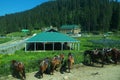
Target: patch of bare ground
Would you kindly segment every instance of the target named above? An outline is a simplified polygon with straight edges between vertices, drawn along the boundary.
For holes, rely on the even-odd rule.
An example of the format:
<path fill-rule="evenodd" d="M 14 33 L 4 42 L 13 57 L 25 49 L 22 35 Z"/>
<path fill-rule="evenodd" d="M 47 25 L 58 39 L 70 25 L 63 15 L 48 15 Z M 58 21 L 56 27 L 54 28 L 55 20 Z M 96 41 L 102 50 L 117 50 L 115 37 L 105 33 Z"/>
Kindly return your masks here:
<path fill-rule="evenodd" d="M 26 80 L 120 80 L 120 67 L 119 63 L 118 65 L 111 65 L 113 64 L 109 65 L 105 65 L 103 68 L 99 67 L 95 67 L 85 66 L 81 64 L 76 64 L 78 65 L 75 65 L 71 71 L 71 73 L 67 73 L 61 74 L 61 73 L 56 71 L 54 74 L 55 75 L 50 75 L 44 74 L 44 77 L 41 79 L 39 79 L 35 77 L 34 76 L 36 72 L 28 73 L 26 75 Z M 13 78 L 10 74 L 9 76 L 0 78 L 0 80 L 17 80 L 19 79 Z"/>

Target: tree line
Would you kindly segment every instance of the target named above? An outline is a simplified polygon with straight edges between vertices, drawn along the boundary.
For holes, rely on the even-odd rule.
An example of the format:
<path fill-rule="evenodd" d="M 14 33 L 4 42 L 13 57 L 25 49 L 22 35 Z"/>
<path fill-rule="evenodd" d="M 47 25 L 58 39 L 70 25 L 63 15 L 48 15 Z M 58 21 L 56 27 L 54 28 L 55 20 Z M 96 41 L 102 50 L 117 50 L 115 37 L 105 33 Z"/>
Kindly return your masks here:
<path fill-rule="evenodd" d="M 55 26 L 59 28 L 63 25 L 66 24 L 72 24 L 81 25 L 81 28 L 83 32 L 100 32 L 115 31 L 120 31 L 120 2 L 117 0 L 49 0 L 49 1 L 35 7 L 35 8 L 22 12 L 20 12 L 12 14 L 6 14 L 5 16 L 1 16 L 0 19 L 0 34 L 6 34 L 12 32 L 21 31 L 21 29 L 28 29 L 30 30 L 39 29 L 50 26 Z"/>

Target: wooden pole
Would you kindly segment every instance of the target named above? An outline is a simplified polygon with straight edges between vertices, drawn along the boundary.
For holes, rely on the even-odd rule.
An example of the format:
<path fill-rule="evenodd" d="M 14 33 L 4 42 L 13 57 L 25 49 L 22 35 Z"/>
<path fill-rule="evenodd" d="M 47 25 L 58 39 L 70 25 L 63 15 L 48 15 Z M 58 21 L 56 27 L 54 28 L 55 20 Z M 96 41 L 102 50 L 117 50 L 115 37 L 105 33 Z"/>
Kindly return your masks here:
<path fill-rule="evenodd" d="M 53 52 L 54 50 L 54 41 L 53 43 Z"/>
<path fill-rule="evenodd" d="M 34 51 L 36 51 L 36 43 L 34 43 Z"/>
<path fill-rule="evenodd" d="M 45 41 L 44 43 L 44 52 L 45 50 Z"/>

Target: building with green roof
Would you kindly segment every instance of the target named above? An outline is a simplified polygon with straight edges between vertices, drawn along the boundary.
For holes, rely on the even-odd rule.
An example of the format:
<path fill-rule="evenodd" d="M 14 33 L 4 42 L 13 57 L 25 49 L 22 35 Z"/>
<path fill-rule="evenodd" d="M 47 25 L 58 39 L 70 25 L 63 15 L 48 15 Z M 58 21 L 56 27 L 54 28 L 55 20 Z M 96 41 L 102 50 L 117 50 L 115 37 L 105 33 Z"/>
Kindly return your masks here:
<path fill-rule="evenodd" d="M 50 29 L 50 30 L 42 32 L 34 36 L 33 36 L 27 40 L 26 39 L 26 44 L 25 49 L 26 51 L 30 51 L 43 50 L 64 50 L 71 49 L 69 50 L 73 49 L 76 49 L 76 45 L 78 50 L 79 50 L 79 41 L 62 33 L 59 32 L 53 29 Z"/>
<path fill-rule="evenodd" d="M 81 31 L 80 26 L 76 25 L 62 25 L 60 28 L 60 32 L 67 34 L 79 34 Z"/>

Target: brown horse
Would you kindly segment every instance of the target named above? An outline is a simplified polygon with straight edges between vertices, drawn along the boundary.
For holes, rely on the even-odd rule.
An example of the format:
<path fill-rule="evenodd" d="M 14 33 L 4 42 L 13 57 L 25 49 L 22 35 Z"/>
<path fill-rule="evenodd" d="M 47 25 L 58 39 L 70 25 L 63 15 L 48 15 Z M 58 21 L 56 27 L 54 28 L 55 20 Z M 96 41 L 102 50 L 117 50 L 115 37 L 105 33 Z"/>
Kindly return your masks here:
<path fill-rule="evenodd" d="M 68 69 L 69 71 L 67 72 L 70 72 L 70 70 L 72 67 L 74 63 L 74 59 L 73 54 L 69 53 L 68 56 L 68 61 L 67 59 L 68 63 Z"/>
<path fill-rule="evenodd" d="M 21 62 L 17 62 L 16 60 L 12 60 L 11 62 L 11 66 L 12 76 L 18 78 L 20 78 L 24 80 L 26 77 L 25 72 L 25 68 L 23 63 Z"/>
<path fill-rule="evenodd" d="M 56 67 L 57 68 L 62 64 L 64 57 L 64 56 L 65 55 L 61 54 L 57 56 L 55 55 L 51 62 L 51 72 L 53 75 L 54 71 L 55 69 L 56 71 Z"/>
<path fill-rule="evenodd" d="M 39 78 L 43 78 L 43 73 L 46 72 L 47 69 L 49 65 L 50 59 L 48 57 L 46 58 L 40 62 L 39 71 L 35 76 L 37 77 L 38 75 Z"/>

